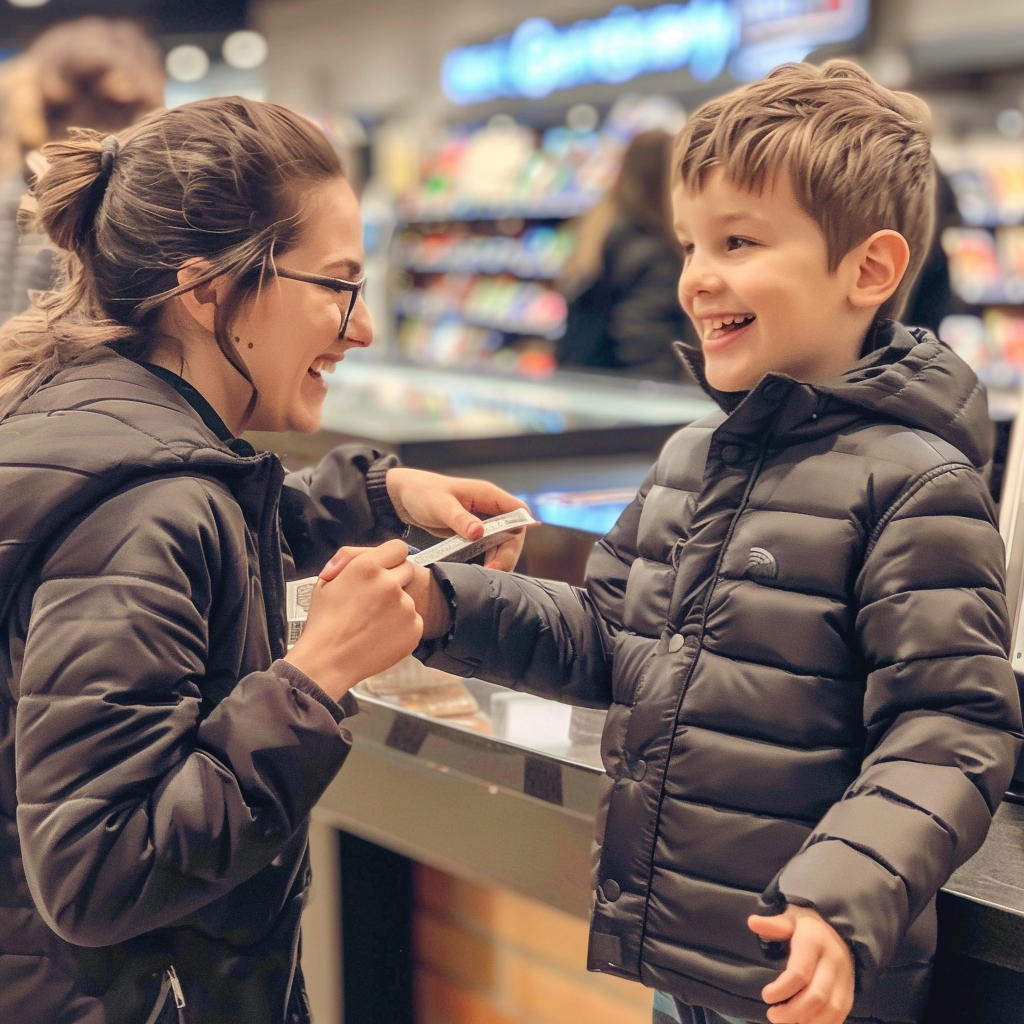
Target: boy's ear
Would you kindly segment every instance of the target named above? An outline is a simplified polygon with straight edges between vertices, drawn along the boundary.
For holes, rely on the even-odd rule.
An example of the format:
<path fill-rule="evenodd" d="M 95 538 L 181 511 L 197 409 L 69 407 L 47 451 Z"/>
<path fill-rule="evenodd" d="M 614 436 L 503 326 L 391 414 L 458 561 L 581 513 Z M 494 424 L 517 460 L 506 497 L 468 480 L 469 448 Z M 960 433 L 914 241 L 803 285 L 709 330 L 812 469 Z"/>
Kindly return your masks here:
<path fill-rule="evenodd" d="M 214 333 L 214 329 L 217 304 L 217 292 L 218 278 L 213 281 L 196 286 L 177 297 L 183 308 L 196 323 L 210 333 Z M 184 264 L 177 273 L 178 286 L 189 286 L 202 277 L 209 268 L 209 264 L 203 259 L 193 259 Z"/>
<path fill-rule="evenodd" d="M 903 278 L 910 260 L 909 246 L 904 236 L 895 230 L 885 229 L 875 232 L 848 255 L 854 263 L 849 299 L 856 308 L 876 308 L 882 305 L 896 290 Z"/>

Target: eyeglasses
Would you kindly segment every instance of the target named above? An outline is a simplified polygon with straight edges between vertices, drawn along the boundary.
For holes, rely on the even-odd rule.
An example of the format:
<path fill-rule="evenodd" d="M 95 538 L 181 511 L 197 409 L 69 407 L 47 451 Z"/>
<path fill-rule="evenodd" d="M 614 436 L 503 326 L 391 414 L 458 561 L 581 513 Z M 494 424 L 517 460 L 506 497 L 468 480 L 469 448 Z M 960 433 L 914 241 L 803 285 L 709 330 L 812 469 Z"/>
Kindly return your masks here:
<path fill-rule="evenodd" d="M 345 293 L 349 295 L 347 308 L 343 306 L 343 315 L 341 327 L 339 333 L 339 339 L 345 338 L 351 316 L 365 282 L 365 276 L 354 282 L 327 276 L 309 274 L 277 267 L 275 272 L 279 277 L 317 285 L 328 289 L 339 295 Z"/>

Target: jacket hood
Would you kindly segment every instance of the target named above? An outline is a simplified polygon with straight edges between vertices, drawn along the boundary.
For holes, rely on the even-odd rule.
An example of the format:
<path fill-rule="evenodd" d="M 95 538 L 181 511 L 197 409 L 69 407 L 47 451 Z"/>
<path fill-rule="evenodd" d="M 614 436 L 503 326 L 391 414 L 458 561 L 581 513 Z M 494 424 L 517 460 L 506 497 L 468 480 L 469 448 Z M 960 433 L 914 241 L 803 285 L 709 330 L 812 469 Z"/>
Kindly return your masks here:
<path fill-rule="evenodd" d="M 0 491 L 5 497 L 0 526 L 0 623 L 5 619 L 13 596 L 28 567 L 50 547 L 61 532 L 71 523 L 120 490 L 157 475 L 207 474 L 224 482 L 243 502 L 247 483 L 271 470 L 272 454 L 243 457 L 221 442 L 183 398 L 149 371 L 102 345 L 74 362 L 32 393 L 0 422 Z"/>
<path fill-rule="evenodd" d="M 952 350 L 923 328 L 907 328 L 893 320 L 884 320 L 868 336 L 862 357 L 854 367 L 839 376 L 799 387 L 817 397 L 816 411 L 875 415 L 935 434 L 955 447 L 980 470 L 992 459 L 994 441 L 985 389 L 971 369 Z M 750 392 L 720 392 L 708 385 L 701 351 L 676 343 L 677 352 L 703 389 L 731 416 L 750 402 L 762 401 L 766 384 L 773 380 L 792 381 L 783 374 L 770 373 Z"/>

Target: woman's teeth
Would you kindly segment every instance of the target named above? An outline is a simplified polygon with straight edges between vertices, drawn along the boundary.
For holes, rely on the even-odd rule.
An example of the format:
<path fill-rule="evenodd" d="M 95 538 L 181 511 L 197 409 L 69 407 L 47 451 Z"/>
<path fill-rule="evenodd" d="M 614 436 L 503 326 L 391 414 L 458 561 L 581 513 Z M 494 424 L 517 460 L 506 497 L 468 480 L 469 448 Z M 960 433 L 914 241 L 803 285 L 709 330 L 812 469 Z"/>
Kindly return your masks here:
<path fill-rule="evenodd" d="M 338 360 L 325 357 L 319 357 L 310 367 L 307 372 L 312 376 L 319 377 L 322 372 L 331 373 L 335 368 Z"/>

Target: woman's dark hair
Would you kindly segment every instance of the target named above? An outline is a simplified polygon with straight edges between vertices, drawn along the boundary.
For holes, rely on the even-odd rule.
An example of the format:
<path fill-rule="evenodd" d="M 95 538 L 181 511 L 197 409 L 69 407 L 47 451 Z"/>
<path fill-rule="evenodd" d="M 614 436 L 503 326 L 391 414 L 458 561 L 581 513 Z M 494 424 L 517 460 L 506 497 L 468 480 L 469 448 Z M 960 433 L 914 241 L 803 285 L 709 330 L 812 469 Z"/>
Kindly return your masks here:
<path fill-rule="evenodd" d="M 665 235 L 675 247 L 676 242 L 672 224 L 670 197 L 670 177 L 673 137 L 662 130 L 649 130 L 635 136 L 624 153 L 620 172 L 612 188 L 612 195 L 620 209 L 652 233 Z"/>
<path fill-rule="evenodd" d="M 0 329 L 0 395 L 23 395 L 88 348 L 112 342 L 133 358 L 142 358 L 155 339 L 152 330 L 164 302 L 222 276 L 229 282 L 225 295 L 219 292 L 214 331 L 220 351 L 254 389 L 246 414 L 250 415 L 259 397 L 250 375 L 231 340 L 231 325 L 246 300 L 254 296 L 273 269 L 275 259 L 297 243 L 309 190 L 344 175 L 336 152 L 317 126 L 284 107 L 233 96 L 195 102 L 149 115 L 113 139 L 93 130 L 71 129 L 69 139 L 48 144 L 42 151 L 49 165 L 33 189 L 26 212 L 65 254 L 64 283 L 56 290 L 37 298 L 36 307 Z M 203 261 L 203 270 L 186 285 L 178 285 L 177 272 L 190 261 Z"/>

